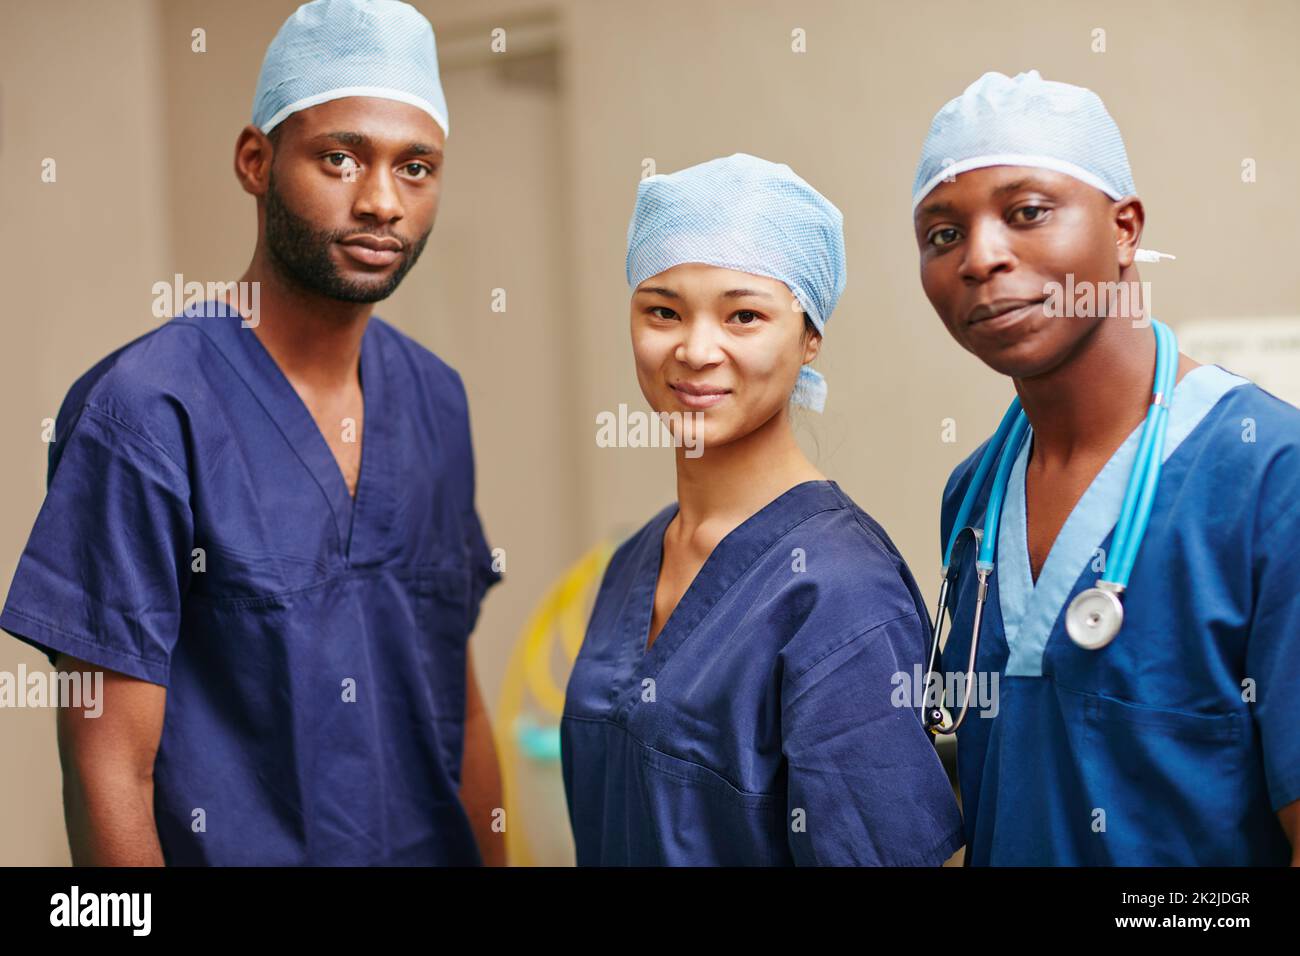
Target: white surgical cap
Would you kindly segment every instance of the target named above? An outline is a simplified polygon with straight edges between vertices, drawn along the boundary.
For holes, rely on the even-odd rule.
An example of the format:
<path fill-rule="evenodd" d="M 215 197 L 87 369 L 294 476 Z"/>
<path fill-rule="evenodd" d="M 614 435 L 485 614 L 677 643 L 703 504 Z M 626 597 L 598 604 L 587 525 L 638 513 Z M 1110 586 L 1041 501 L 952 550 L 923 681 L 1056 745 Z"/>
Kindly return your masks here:
<path fill-rule="evenodd" d="M 434 34 L 431 25 L 415 8 L 400 0 L 314 0 L 298 8 L 283 25 L 266 51 L 255 95 L 252 120 L 265 134 L 295 112 L 333 100 L 353 96 L 384 98 L 413 105 L 430 115 L 448 135 L 448 112 L 440 80 Z"/>
<path fill-rule="evenodd" d="M 1120 131 L 1099 97 L 1093 91 L 1066 83 L 1043 80 L 1036 69 L 1011 78 L 999 72 L 987 72 L 941 108 L 931 123 L 913 181 L 912 210 L 944 180 L 970 170 L 1000 165 L 1038 167 L 1069 175 L 1101 191 L 1115 200 L 1137 193 Z M 1139 249 L 1138 261 L 1155 261 L 1167 255 Z"/>
<path fill-rule="evenodd" d="M 841 212 L 787 166 L 739 153 L 674 172 L 647 177 L 639 183 L 635 208 L 628 230 L 626 273 L 630 287 L 681 263 L 701 263 L 772 278 L 787 284 L 818 331 L 824 334 L 825 326 L 845 286 L 846 267 Z M 802 366 L 791 401 L 819 412 L 824 408 L 827 386 L 824 378 L 806 364 Z"/>

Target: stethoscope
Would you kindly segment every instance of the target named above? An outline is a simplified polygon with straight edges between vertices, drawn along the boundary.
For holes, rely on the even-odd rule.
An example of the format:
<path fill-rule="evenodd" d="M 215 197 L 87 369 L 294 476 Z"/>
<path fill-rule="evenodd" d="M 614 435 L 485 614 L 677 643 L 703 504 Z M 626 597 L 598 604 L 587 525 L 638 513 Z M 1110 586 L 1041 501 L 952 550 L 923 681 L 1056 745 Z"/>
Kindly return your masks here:
<path fill-rule="evenodd" d="M 954 734 L 969 710 L 983 610 L 992 573 L 1000 519 L 1010 472 L 1030 429 L 1018 397 L 1013 400 L 983 454 L 957 514 L 944 552 L 937 612 L 934 620 L 923 702 L 924 726 L 933 734 Z M 1157 350 L 1152 399 L 1143 425 L 1134 467 L 1129 477 L 1104 576 L 1073 599 L 1066 612 L 1066 630 L 1072 640 L 1082 648 L 1095 651 L 1109 644 L 1121 630 L 1124 614 L 1122 599 L 1150 517 L 1163 461 L 1169 406 L 1176 380 L 1179 351 L 1171 328 L 1153 319 Z M 977 545 L 977 590 L 963 701 L 958 719 L 946 728 L 942 726 L 945 714 L 938 701 L 931 702 L 931 687 L 946 612 L 951 616 L 948 598 L 957 578 L 954 556 L 967 537 Z M 997 460 L 982 529 L 966 525 L 974 504 Z"/>

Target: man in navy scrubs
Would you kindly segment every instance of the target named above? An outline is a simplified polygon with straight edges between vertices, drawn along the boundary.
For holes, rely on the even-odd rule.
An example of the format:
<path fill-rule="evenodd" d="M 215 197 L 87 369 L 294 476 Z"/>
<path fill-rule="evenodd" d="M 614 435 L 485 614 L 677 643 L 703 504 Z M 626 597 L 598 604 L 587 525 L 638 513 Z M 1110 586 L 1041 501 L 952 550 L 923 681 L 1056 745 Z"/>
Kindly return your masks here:
<path fill-rule="evenodd" d="M 270 45 L 259 81 L 251 124 L 238 136 L 234 172 L 257 203 L 259 240 L 242 282 L 260 283 L 257 309 L 242 314 L 224 301 L 200 304 L 108 356 L 73 385 L 58 415 L 44 503 L 12 584 L 0 627 L 41 649 L 63 670 L 104 670 L 103 716 L 89 720 L 70 707 L 58 714 L 66 816 L 73 859 L 77 864 L 412 865 L 502 862 L 502 838 L 492 830 L 501 797 L 496 757 L 467 646 L 486 589 L 498 580 L 474 505 L 474 475 L 465 390 L 455 370 L 371 313 L 373 303 L 390 296 L 418 257 L 436 218 L 447 117 L 431 27 L 413 7 L 388 0 L 317 0 L 298 9 Z"/>

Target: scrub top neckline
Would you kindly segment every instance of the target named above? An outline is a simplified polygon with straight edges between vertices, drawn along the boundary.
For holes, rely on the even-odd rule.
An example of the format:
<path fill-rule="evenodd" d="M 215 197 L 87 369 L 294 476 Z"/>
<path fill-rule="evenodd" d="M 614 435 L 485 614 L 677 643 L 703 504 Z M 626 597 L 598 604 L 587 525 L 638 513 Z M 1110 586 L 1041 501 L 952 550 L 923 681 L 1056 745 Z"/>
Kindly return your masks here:
<path fill-rule="evenodd" d="M 252 328 L 243 328 L 241 316 L 226 303 L 212 299 L 198 317 L 187 310 L 186 317 L 206 328 L 219 329 L 225 343 L 232 336 L 240 341 L 235 354 L 223 349 L 232 361 L 243 357 L 249 385 L 294 452 L 313 477 L 331 510 L 335 523 L 339 553 L 347 566 L 367 559 L 366 550 L 379 543 L 367 525 L 378 522 L 380 534 L 386 526 L 384 508 L 391 503 L 385 491 L 386 481 L 383 447 L 388 438 L 384 367 L 376 316 L 369 317 L 361 339 L 358 376 L 362 392 L 363 416 L 359 470 L 355 496 L 349 492 L 338 462 L 305 402 Z M 207 307 L 216 305 L 224 315 Z M 218 321 L 200 316 L 215 316 Z"/>
<path fill-rule="evenodd" d="M 638 632 L 639 642 L 637 648 L 642 659 L 648 660 L 665 646 L 665 637 L 684 614 L 682 609 L 705 603 L 712 605 L 725 591 L 725 587 L 712 597 L 712 601 L 702 595 L 698 582 L 718 579 L 718 575 L 707 575 L 747 533 L 762 523 L 763 517 L 774 513 L 803 495 L 824 491 L 830 491 L 835 501 L 830 507 L 840 507 L 846 499 L 836 482 L 830 479 L 811 479 L 793 485 L 728 532 L 713 548 L 664 622 L 653 644 L 646 647 L 653 621 L 654 605 L 661 576 L 666 532 L 679 510 L 679 502 L 674 501 L 660 513 L 661 526 L 652 529 L 653 546 L 647 556 L 650 568 L 648 606 L 634 620 L 643 623 Z M 734 568 L 729 580 L 739 576 L 762 552 L 758 551 L 741 568 Z M 798 524 L 816 511 L 810 511 L 793 523 Z M 679 641 L 661 655 L 665 660 Z"/>
<path fill-rule="evenodd" d="M 372 445 L 370 426 L 373 420 L 380 417 L 374 405 L 378 388 L 368 388 L 367 383 L 377 384 L 380 376 L 371 357 L 374 352 L 372 331 L 373 324 L 368 317 L 361 339 L 358 366 L 359 386 L 362 392 L 363 414 L 359 468 L 355 496 L 349 491 L 340 466 L 312 413 L 279 364 L 252 329 L 250 337 L 266 362 L 273 368 L 291 398 L 286 411 L 299 420 L 299 430 L 311 432 L 312 462 L 316 477 L 326 485 L 340 523 L 341 546 L 344 554 L 350 558 L 352 541 L 356 528 L 356 514 L 368 481 L 367 449 Z"/>
<path fill-rule="evenodd" d="M 995 580 L 998 614 L 1008 649 L 1007 676 L 1041 676 L 1043 651 L 1081 575 L 1103 567 L 1106 556 L 1102 546 L 1116 525 L 1128 478 L 1135 460 L 1143 423 L 1139 423 L 1102 467 L 1066 517 L 1034 582 L 1029 563 L 1025 477 L 1032 436 L 1022 445 L 1011 469 L 997 542 Z M 1214 405 L 1230 390 L 1247 382 L 1216 365 L 1203 364 L 1191 370 L 1176 383 L 1169 408 L 1169 419 L 1162 459 L 1166 463 Z M 1157 488 L 1155 504 L 1160 505 L 1161 493 Z"/>
<path fill-rule="evenodd" d="M 1014 526 L 1022 553 L 1018 554 L 1014 566 L 1017 572 L 1025 572 L 1018 584 L 1032 593 L 1042 580 L 1055 547 L 1065 536 L 1066 525 L 1107 470 L 1118 457 L 1121 450 L 1140 440 L 1146 415 L 1130 432 L 1094 476 L 1067 515 L 1050 546 L 1036 580 L 1033 574 L 1031 558 L 1028 547 L 1027 504 L 1027 467 L 1032 457 L 1035 437 L 1032 426 L 1028 429 L 1025 441 L 1014 462 L 1014 475 L 1009 475 L 1008 497 L 1016 506 Z M 1179 388 L 1187 378 L 1206 366 L 1202 365 L 1188 371 L 1182 378 L 1176 381 L 1171 402 L 1178 396 Z M 1014 477 L 1014 494 L 1011 482 Z"/>

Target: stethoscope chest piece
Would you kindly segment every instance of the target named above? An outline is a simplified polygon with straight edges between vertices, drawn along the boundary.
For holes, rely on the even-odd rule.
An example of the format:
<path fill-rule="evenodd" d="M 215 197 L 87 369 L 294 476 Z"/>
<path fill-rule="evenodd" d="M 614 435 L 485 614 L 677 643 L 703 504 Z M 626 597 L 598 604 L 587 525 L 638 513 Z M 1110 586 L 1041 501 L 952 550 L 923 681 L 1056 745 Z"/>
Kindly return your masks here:
<path fill-rule="evenodd" d="M 1107 645 L 1116 637 L 1122 626 L 1124 614 L 1122 603 L 1118 594 L 1113 590 L 1093 586 L 1079 594 L 1071 602 L 1066 613 L 1066 627 L 1069 637 L 1080 647 L 1090 650 L 1097 650 Z"/>

